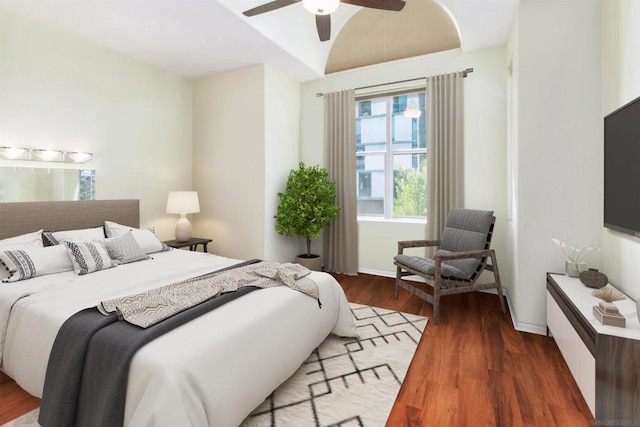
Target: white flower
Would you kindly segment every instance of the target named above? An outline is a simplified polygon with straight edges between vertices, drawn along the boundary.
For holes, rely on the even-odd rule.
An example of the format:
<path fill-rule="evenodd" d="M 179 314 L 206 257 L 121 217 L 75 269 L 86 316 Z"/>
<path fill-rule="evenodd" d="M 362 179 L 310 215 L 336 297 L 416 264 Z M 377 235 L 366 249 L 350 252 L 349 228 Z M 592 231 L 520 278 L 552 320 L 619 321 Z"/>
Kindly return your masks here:
<path fill-rule="evenodd" d="M 578 264 L 582 262 L 586 256 L 595 251 L 600 251 L 600 247 L 588 245 L 583 247 L 575 247 L 566 245 L 564 242 L 558 239 L 552 238 L 552 242 L 558 246 L 568 261 L 573 263 Z"/>

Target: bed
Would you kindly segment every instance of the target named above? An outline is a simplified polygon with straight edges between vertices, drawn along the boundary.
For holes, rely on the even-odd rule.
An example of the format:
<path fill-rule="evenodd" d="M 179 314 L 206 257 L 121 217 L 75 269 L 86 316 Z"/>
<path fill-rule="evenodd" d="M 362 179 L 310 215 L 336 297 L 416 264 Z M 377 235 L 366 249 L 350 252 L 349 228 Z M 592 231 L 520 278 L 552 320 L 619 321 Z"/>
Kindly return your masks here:
<path fill-rule="evenodd" d="M 318 286 L 321 309 L 313 298 L 286 287 L 277 287 L 251 292 L 161 336 L 140 349 L 132 359 L 127 387 L 124 424 L 132 426 L 233 426 L 241 424 L 247 415 L 295 371 L 316 347 L 331 333 L 343 336 L 356 336 L 355 325 L 342 289 L 331 275 L 312 271 L 309 276 Z M 0 368 L 30 394 L 41 398 L 49 356 L 57 333 L 64 321 L 75 313 L 106 299 L 125 296 L 230 266 L 242 261 L 198 252 L 173 250 L 150 253 L 148 259 L 82 275 L 67 270 L 11 283 L 0 283 Z M 0 240 L 40 230 L 70 230 L 100 226 L 108 220 L 137 230 L 139 226 L 139 204 L 137 200 L 112 201 L 0 203 Z"/>

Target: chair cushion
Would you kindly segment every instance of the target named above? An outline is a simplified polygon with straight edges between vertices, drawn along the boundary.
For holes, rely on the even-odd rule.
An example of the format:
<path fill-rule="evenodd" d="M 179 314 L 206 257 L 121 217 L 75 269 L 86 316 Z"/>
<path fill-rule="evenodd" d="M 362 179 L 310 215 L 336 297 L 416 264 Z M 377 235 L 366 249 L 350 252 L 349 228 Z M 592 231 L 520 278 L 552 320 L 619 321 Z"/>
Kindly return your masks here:
<path fill-rule="evenodd" d="M 485 211 L 468 209 L 454 208 L 448 214 L 446 226 L 442 233 L 440 249 L 453 252 L 476 250 L 481 250 L 486 248 L 487 240 L 493 218 L 493 211 Z M 463 278 L 470 278 L 479 266 L 481 261 L 480 259 L 471 258 L 469 259 L 453 260 L 446 262 L 451 266 L 465 273 Z"/>
<path fill-rule="evenodd" d="M 435 262 L 433 259 L 425 258 L 418 256 L 414 256 L 403 254 L 401 254 L 394 257 L 395 261 L 401 264 L 427 275 L 435 275 Z M 449 262 L 443 262 L 441 266 L 442 274 L 443 277 L 449 277 L 461 279 L 468 279 L 470 276 Z"/>

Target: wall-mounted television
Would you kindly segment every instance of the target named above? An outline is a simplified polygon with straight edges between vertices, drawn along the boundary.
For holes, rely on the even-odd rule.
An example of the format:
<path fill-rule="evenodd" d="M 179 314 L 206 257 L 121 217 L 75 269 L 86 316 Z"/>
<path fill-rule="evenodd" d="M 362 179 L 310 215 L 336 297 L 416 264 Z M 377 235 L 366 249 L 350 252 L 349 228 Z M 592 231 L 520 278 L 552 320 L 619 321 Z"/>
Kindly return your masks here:
<path fill-rule="evenodd" d="M 640 96 L 604 118 L 604 226 L 610 229 L 640 237 Z"/>

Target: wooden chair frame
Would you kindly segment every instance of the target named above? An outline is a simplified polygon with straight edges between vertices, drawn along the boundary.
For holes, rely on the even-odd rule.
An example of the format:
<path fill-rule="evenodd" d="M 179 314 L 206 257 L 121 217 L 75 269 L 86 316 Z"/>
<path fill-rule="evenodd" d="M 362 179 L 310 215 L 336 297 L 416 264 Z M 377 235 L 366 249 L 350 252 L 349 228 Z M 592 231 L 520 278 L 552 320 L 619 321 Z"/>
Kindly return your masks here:
<path fill-rule="evenodd" d="M 402 288 L 432 304 L 434 313 L 434 322 L 437 326 L 439 321 L 440 301 L 441 296 L 496 288 L 503 314 L 506 310 L 495 252 L 493 249 L 489 249 L 495 221 L 494 216 L 487 238 L 487 242 L 484 250 L 465 251 L 442 254 L 436 254 L 434 258 L 435 264 L 435 271 L 433 275 L 429 275 L 399 262 L 394 262 L 397 268 L 395 294 L 395 298 L 398 299 L 399 289 Z M 450 260 L 462 259 L 475 258 L 482 259 L 480 264 L 470 279 L 466 280 L 442 276 L 442 262 Z M 398 255 L 403 254 L 404 249 L 420 247 L 438 247 L 442 244 L 440 240 L 412 240 L 398 242 Z M 403 276 L 416 275 L 425 279 L 427 285 L 433 287 L 433 295 L 402 279 Z M 493 273 L 494 280 L 489 283 L 477 283 L 481 273 L 486 270 Z"/>

